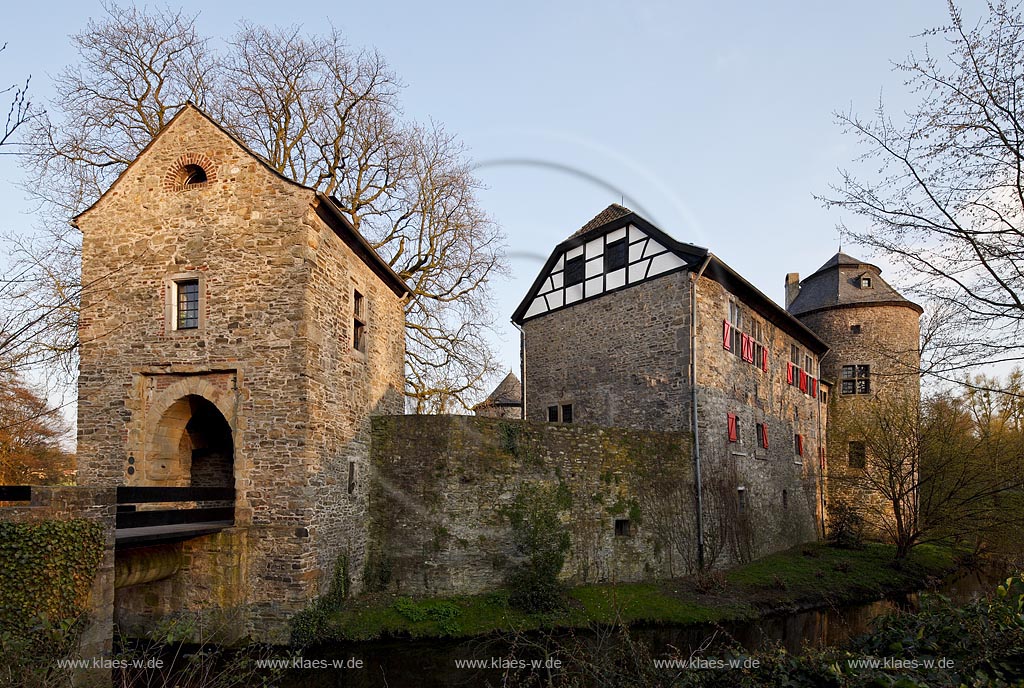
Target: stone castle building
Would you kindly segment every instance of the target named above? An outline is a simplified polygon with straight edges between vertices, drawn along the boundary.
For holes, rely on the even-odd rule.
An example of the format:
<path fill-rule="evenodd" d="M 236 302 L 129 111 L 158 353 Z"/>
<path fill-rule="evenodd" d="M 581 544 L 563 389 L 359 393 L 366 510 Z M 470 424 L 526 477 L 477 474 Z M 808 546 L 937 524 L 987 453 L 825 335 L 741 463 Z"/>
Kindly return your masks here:
<path fill-rule="evenodd" d="M 362 565 L 365 529 L 349 527 L 366 519 L 368 486 L 367 447 L 371 415 L 403 412 L 405 284 L 353 229 L 330 198 L 282 177 L 195 107 L 185 106 L 91 208 L 74 220 L 82 235 L 82 298 L 78 428 L 79 484 L 93 486 L 234 486 L 234 526 L 216 535 L 165 545 L 186 563 L 174 576 L 117 590 L 116 606 L 123 625 L 140 615 L 215 607 L 227 613 L 242 607 L 241 631 L 281 627 L 291 613 L 312 598 L 340 555 L 349 557 L 354 568 Z"/>
<path fill-rule="evenodd" d="M 868 272 L 883 300 L 822 302 L 829 265 L 805 281 L 787 313 L 707 249 L 680 242 L 623 206 L 612 205 L 556 247 L 512 319 L 523 329 L 521 379 L 510 373 L 472 416 L 403 416 L 404 317 L 408 288 L 355 230 L 331 198 L 284 178 L 194 106 L 185 106 L 91 208 L 74 221 L 83 234 L 78 444 L 79 483 L 92 489 L 143 487 L 234 488 L 229 526 L 136 548 L 117 539 L 115 618 L 129 633 L 163 616 L 200 611 L 221 618 L 239 634 L 274 642 L 288 639 L 288 619 L 342 577 L 347 595 L 377 590 L 405 594 L 468 594 L 500 587 L 521 558 L 510 532 L 508 510 L 522 494 L 542 485 L 568 494 L 563 515 L 573 543 L 562 576 L 572 582 L 639 581 L 671 576 L 758 556 L 820 536 L 825 517 L 826 400 L 831 382 L 875 385 L 888 366 L 836 338 L 848 324 L 859 324 L 865 341 L 891 329 L 879 316 L 911 329 L 913 304 L 899 303 L 872 267 L 836 262 L 836 271 Z"/>
<path fill-rule="evenodd" d="M 882 415 L 911 414 L 915 418 L 920 399 L 920 316 L 924 309 L 902 296 L 882 278 L 878 267 L 839 252 L 802 282 L 796 273 L 787 274 L 785 281 L 786 307 L 792 314 L 830 345 L 821 362 L 822 376 L 836 383 L 829 410 L 827 497 L 830 503 L 840 501 L 856 506 L 874 529 L 884 531 L 884 520 L 892 518 L 892 504 L 885 504 L 871 484 L 883 480 L 884 466 L 872 466 L 865 433 L 871 433 Z"/>
<path fill-rule="evenodd" d="M 556 247 L 512 319 L 521 328 L 526 420 L 686 432 L 693 436 L 694 456 L 672 458 L 694 463 L 705 563 L 756 556 L 814 538 L 822 527 L 822 463 L 825 423 L 819 360 L 828 347 L 816 334 L 750 284 L 709 250 L 677 241 L 635 213 L 615 203 Z"/>

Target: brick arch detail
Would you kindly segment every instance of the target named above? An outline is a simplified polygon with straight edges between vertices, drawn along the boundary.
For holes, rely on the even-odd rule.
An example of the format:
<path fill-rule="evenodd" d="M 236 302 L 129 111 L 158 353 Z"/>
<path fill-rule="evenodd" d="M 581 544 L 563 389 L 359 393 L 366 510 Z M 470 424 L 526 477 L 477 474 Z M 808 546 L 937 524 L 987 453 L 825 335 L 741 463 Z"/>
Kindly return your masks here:
<path fill-rule="evenodd" d="M 179 181 L 181 171 L 188 165 L 196 165 L 202 168 L 208 177 L 206 182 L 189 186 L 187 190 L 204 188 L 217 181 L 216 166 L 212 159 L 201 153 L 193 153 L 182 154 L 170 167 L 163 178 L 163 187 L 165 191 L 173 192 L 186 190 Z"/>
<path fill-rule="evenodd" d="M 209 381 L 199 378 L 190 378 L 177 381 L 161 392 L 151 402 L 147 413 L 144 434 L 144 458 L 143 473 L 140 477 L 143 481 L 164 484 L 181 484 L 189 477 L 191 466 L 182 466 L 179 457 L 179 444 L 191 415 L 169 416 L 175 405 L 190 396 L 202 397 L 216 407 L 230 427 L 237 458 L 237 425 L 234 404 L 225 394 Z"/>

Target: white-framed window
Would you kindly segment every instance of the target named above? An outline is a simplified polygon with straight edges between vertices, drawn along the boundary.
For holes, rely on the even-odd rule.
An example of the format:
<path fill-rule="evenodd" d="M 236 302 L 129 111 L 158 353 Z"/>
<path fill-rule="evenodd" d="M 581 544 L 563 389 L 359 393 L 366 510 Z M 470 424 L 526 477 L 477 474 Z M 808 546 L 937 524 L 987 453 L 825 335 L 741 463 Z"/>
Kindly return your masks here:
<path fill-rule="evenodd" d="M 205 281 L 202 275 L 197 273 L 185 273 L 171 276 L 165 279 L 165 318 L 167 331 L 189 333 L 201 330 L 205 323 Z"/>

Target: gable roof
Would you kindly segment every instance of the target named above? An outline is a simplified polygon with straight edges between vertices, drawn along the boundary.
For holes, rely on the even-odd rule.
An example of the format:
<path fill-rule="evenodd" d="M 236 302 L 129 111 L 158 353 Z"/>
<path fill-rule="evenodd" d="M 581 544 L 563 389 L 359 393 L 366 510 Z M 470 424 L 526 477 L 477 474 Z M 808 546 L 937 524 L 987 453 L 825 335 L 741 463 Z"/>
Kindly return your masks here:
<path fill-rule="evenodd" d="M 201 109 L 191 102 L 187 103 L 173 116 L 111 184 L 90 206 L 72 218 L 71 225 L 78 228 L 78 220 L 91 211 L 118 185 L 128 172 L 175 124 L 188 111 L 199 115 L 273 175 L 286 183 L 313 194 L 312 206 L 319 216 L 334 232 L 343 241 L 389 286 L 396 295 L 403 298 L 411 292 L 406 283 L 351 224 L 333 199 L 311 187 L 296 182 L 274 168 L 260 155 L 222 126 Z"/>
<path fill-rule="evenodd" d="M 799 316 L 825 309 L 851 307 L 865 305 L 886 305 L 905 306 L 923 314 L 923 308 L 902 296 L 881 277 L 881 269 L 875 265 L 861 261 L 839 251 L 817 270 L 801 282 L 799 291 L 788 307 L 792 314 Z M 871 278 L 871 288 L 860 287 L 860 279 L 863 275 Z"/>
<path fill-rule="evenodd" d="M 792 315 L 772 300 L 706 248 L 676 240 L 659 228 L 634 212 L 618 204 L 612 204 L 578 230 L 556 246 L 512 316 L 512 321 L 521 326 L 530 305 L 544 283 L 547 276 L 563 253 L 601 235 L 629 225 L 636 226 L 685 261 L 684 270 L 695 271 L 704 266 L 703 276 L 716 281 L 747 304 L 755 308 L 760 315 L 801 342 L 816 354 L 822 354 L 828 350 L 827 344 Z M 583 300 L 567 307 L 587 302 Z"/>
<path fill-rule="evenodd" d="M 486 399 L 475 406 L 474 409 L 487 406 L 506 406 L 518 407 L 522 405 L 522 386 L 520 381 L 514 373 L 510 372 L 496 387 Z"/>
<path fill-rule="evenodd" d="M 612 203 L 578 230 L 570 236 L 570 238 L 582 236 L 598 229 L 611 222 L 627 215 L 632 214 L 631 210 L 619 204 Z"/>

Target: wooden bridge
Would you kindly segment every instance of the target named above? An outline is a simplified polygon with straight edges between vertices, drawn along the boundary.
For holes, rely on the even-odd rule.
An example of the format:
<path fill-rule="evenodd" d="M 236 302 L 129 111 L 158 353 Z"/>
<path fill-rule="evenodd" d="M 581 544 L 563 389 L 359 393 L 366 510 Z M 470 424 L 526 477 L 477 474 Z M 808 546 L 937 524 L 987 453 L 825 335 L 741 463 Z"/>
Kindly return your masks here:
<path fill-rule="evenodd" d="M 115 547 L 130 548 L 177 542 L 221 531 L 234 525 L 234 489 L 230 487 L 141 487 L 121 486 L 116 489 L 117 508 L 115 526 Z M 0 486 L 0 502 L 31 502 L 32 486 Z"/>

